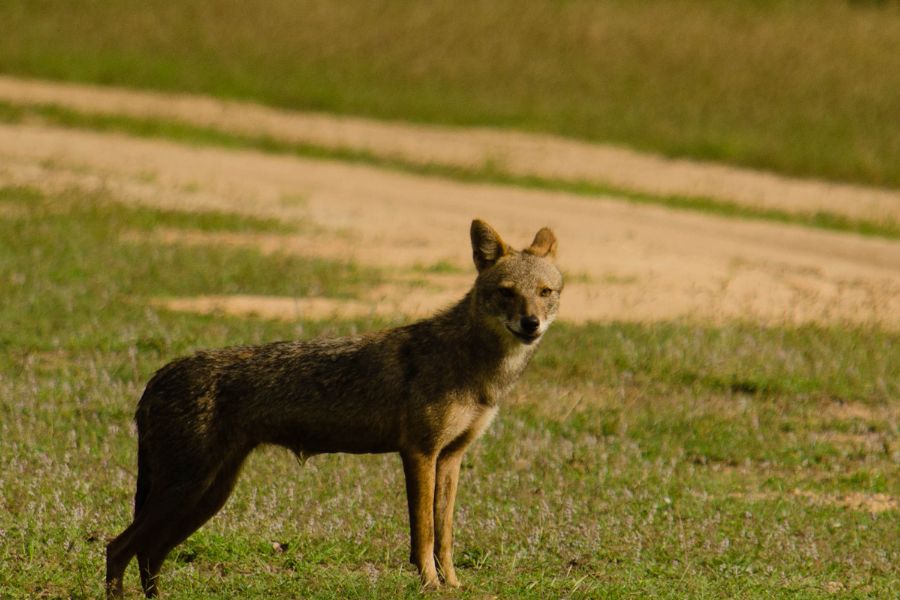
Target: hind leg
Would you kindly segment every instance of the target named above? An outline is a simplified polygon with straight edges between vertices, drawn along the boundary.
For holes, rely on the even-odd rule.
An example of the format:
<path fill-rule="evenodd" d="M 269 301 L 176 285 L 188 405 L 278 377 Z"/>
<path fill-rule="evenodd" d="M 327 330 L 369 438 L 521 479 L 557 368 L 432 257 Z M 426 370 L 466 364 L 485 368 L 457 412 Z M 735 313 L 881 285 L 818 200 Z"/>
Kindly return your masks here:
<path fill-rule="evenodd" d="M 161 530 L 167 527 L 171 519 L 178 514 L 179 507 L 188 503 L 194 503 L 204 493 L 206 485 L 202 483 L 192 482 L 162 490 L 155 490 L 147 497 L 147 502 L 138 513 L 130 526 L 107 545 L 106 576 L 107 597 L 112 598 L 122 597 L 122 578 L 127 565 L 135 554 L 142 553 L 143 549 L 154 545 Z"/>
<path fill-rule="evenodd" d="M 168 526 L 160 534 L 152 546 L 144 548 L 138 555 L 142 587 L 147 598 L 158 595 L 158 577 L 163 562 L 171 550 L 184 541 L 222 508 L 233 490 L 243 458 L 223 467 L 213 482 L 198 500 L 192 504 L 182 504 L 181 509 L 169 522 Z"/>
<path fill-rule="evenodd" d="M 146 551 L 142 550 L 137 553 L 137 559 L 141 584 L 143 590 L 147 597 L 151 597 L 157 595 L 156 580 L 151 576 L 152 570 L 149 558 Z"/>
<path fill-rule="evenodd" d="M 124 531 L 107 545 L 106 560 L 106 592 L 107 598 L 121 598 L 123 594 L 122 579 L 125 569 L 131 557 L 128 547 L 136 532 L 140 530 L 141 522 L 137 517 Z"/>

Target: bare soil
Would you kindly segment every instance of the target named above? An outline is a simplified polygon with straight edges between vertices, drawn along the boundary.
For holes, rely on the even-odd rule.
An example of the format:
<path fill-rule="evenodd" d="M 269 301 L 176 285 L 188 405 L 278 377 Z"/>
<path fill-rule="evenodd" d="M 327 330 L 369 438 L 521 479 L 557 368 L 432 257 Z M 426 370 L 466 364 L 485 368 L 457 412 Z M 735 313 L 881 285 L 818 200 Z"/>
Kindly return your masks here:
<path fill-rule="evenodd" d="M 765 501 L 776 499 L 784 499 L 790 501 L 797 499 L 802 499 L 813 504 L 838 507 L 858 511 L 873 513 L 878 513 L 896 510 L 900 505 L 897 498 L 883 493 L 850 492 L 845 494 L 828 494 L 805 490 L 795 489 L 788 493 L 763 492 L 748 494 L 742 496 L 752 500 Z"/>
<path fill-rule="evenodd" d="M 419 164 L 437 164 L 479 168 L 488 164 L 513 174 L 600 183 L 648 193 L 710 197 L 748 206 L 777 209 L 793 213 L 811 214 L 822 211 L 857 219 L 900 221 L 900 191 L 795 178 L 714 163 L 672 159 L 610 145 L 586 143 L 560 137 L 482 128 L 457 128 L 414 125 L 305 112 L 292 112 L 254 105 L 183 94 L 167 94 L 0 76 L 0 100 L 23 104 L 51 104 L 85 112 L 171 119 L 240 134 L 262 135 L 289 142 L 307 143 L 329 148 L 365 151 L 381 157 L 394 157 Z"/>
<path fill-rule="evenodd" d="M 578 322 L 618 320 L 645 321 L 676 319 L 719 322 L 736 319 L 770 324 L 799 323 L 859 324 L 900 329 L 900 243 L 768 222 L 739 221 L 701 214 L 558 193 L 455 182 L 342 163 L 182 145 L 170 142 L 34 125 L 0 126 L 0 183 L 27 184 L 50 190 L 78 187 L 107 190 L 123 201 L 184 210 L 220 210 L 268 216 L 303 224 L 294 235 L 213 234 L 191 231 L 162 230 L 156 233 L 161 243 L 247 244 L 269 252 L 287 252 L 347 259 L 384 268 L 394 281 L 354 302 L 268 298 L 158 299 L 179 310 L 215 310 L 285 317 L 373 314 L 419 316 L 462 296 L 473 276 L 467 229 L 473 216 L 489 220 L 513 246 L 524 247 L 540 226 L 551 225 L 560 240 L 559 263 L 569 277 L 560 318 Z"/>

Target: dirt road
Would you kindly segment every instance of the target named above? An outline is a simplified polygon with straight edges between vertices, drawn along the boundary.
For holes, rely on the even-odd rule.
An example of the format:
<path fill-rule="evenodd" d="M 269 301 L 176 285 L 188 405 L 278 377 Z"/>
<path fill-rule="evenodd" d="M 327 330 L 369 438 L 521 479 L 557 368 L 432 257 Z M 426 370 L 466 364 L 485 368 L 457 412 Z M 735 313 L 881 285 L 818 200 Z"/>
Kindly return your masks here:
<path fill-rule="evenodd" d="M 425 178 L 362 166 L 241 151 L 190 147 L 173 143 L 49 127 L 0 125 L 0 184 L 25 184 L 51 190 L 74 186 L 105 189 L 121 200 L 187 210 L 225 210 L 305 221 L 301 234 L 213 234 L 196 231 L 162 230 L 153 235 L 162 243 L 247 245 L 269 252 L 289 252 L 351 259 L 385 268 L 396 280 L 355 301 L 256 297 L 156 299 L 176 310 L 251 312 L 271 317 L 425 314 L 461 295 L 473 279 L 467 228 L 473 216 L 485 217 L 515 246 L 523 247 L 542 224 L 554 227 L 560 241 L 560 263 L 568 276 L 561 317 L 576 322 L 614 319 L 640 321 L 679 319 L 719 322 L 734 319 L 771 323 L 865 323 L 900 330 L 900 243 L 765 222 L 748 222 L 601 199 Z M 409 289 L 409 279 L 425 277 L 430 284 Z"/>
<path fill-rule="evenodd" d="M 510 174 L 599 183 L 651 194 L 702 196 L 744 205 L 812 215 L 821 211 L 856 219 L 900 221 L 900 191 L 799 179 L 718 164 L 684 160 L 674 160 L 609 145 L 585 143 L 558 137 L 483 128 L 454 128 L 382 122 L 369 119 L 284 111 L 261 106 L 182 94 L 166 94 L 93 86 L 29 80 L 0 75 L 0 101 L 61 106 L 93 114 L 113 114 L 170 119 L 238 134 L 264 136 L 288 142 L 312 144 L 332 149 L 348 149 L 420 164 L 436 164 L 478 168 L 488 164 Z"/>

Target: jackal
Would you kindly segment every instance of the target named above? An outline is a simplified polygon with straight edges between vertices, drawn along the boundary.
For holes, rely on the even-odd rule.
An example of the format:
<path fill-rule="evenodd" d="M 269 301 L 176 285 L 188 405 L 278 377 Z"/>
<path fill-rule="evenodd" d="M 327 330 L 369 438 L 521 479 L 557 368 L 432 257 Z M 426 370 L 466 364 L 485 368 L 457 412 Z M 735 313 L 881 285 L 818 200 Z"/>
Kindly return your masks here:
<path fill-rule="evenodd" d="M 459 586 L 452 559 L 452 521 L 460 464 L 465 450 L 489 425 L 505 392 L 522 372 L 557 312 L 564 279 L 554 263 L 557 239 L 547 227 L 538 231 L 531 245 L 523 251 L 512 250 L 486 222 L 474 220 L 470 231 L 473 255 L 478 274 L 473 287 L 461 301 L 434 316 L 406 326 L 361 336 L 309 341 L 293 341 L 206 351 L 174 361 L 161 368 L 149 381 L 137 407 L 138 469 L 133 523 L 107 545 L 106 582 L 108 597 L 121 597 L 123 571 L 136 554 L 143 590 L 148 597 L 157 595 L 159 570 L 167 554 L 221 509 L 230 494 L 246 456 L 260 444 L 280 444 L 302 457 L 331 452 L 366 453 L 400 452 L 406 481 L 411 538 L 411 562 L 417 566 L 424 587 Z"/>

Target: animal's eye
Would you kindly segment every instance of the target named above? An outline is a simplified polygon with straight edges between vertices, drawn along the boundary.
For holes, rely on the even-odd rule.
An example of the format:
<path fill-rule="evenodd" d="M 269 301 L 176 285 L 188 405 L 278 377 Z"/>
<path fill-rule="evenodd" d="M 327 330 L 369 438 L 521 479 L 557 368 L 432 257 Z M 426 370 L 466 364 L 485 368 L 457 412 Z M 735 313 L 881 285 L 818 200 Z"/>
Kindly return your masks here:
<path fill-rule="evenodd" d="M 508 287 L 500 287 L 499 290 L 500 295 L 505 298 L 512 298 L 516 295 L 513 289 Z"/>
<path fill-rule="evenodd" d="M 540 296 L 545 298 L 551 296 L 552 292 L 552 289 L 548 288 L 543 288 L 540 292 Z"/>

